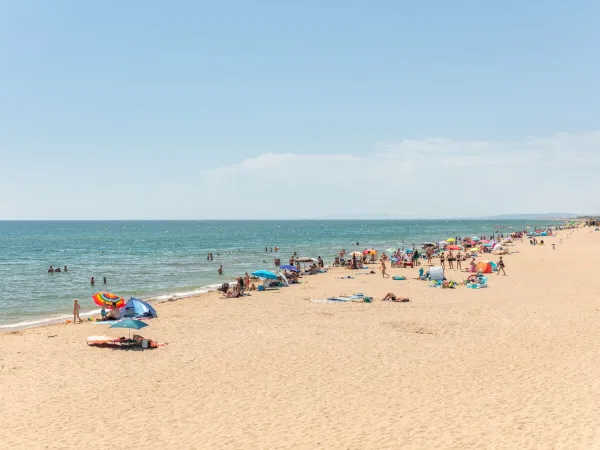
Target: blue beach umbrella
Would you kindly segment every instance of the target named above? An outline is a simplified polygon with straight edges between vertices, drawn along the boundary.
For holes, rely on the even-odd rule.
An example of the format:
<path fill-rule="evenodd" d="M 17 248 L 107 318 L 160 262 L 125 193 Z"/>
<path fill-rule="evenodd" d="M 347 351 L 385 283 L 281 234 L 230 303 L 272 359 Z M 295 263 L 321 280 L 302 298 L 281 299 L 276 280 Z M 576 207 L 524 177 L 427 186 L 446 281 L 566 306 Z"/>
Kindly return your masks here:
<path fill-rule="evenodd" d="M 297 267 L 290 265 L 284 265 L 280 266 L 280 269 L 285 270 L 287 270 L 295 272 L 300 272 L 300 271 Z"/>
<path fill-rule="evenodd" d="M 139 320 L 131 319 L 127 319 L 125 320 L 119 321 L 111 325 L 109 328 L 126 328 L 130 330 L 133 329 L 138 330 L 140 329 L 148 326 L 148 324 Z M 131 335 L 129 331 L 129 335 L 131 338 Z"/>
<path fill-rule="evenodd" d="M 253 272 L 250 274 L 256 277 L 267 279 L 277 279 L 278 277 L 276 274 L 270 271 L 266 270 L 260 270 Z"/>

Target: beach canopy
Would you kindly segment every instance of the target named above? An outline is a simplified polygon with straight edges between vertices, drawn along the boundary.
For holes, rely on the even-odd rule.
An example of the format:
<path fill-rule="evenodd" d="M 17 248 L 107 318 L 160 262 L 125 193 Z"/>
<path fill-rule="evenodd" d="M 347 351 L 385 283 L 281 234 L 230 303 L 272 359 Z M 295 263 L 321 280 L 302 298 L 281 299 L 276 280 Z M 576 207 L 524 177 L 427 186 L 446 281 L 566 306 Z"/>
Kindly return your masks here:
<path fill-rule="evenodd" d="M 252 272 L 251 275 L 252 275 L 259 278 L 272 279 L 277 279 L 278 277 L 276 274 L 270 271 L 266 270 L 257 270 L 259 271 Z"/>
<path fill-rule="evenodd" d="M 476 266 L 476 272 L 487 273 L 491 273 L 493 272 L 493 268 L 491 264 L 488 262 L 479 262 Z"/>
<path fill-rule="evenodd" d="M 121 297 L 115 294 L 106 292 L 98 292 L 91 297 L 97 305 L 102 307 L 104 305 L 109 309 L 113 309 L 113 303 L 116 303 L 117 308 L 123 308 L 125 305 L 125 300 Z"/>
<path fill-rule="evenodd" d="M 125 315 L 128 317 L 134 316 L 135 317 L 150 317 L 154 318 L 158 317 L 155 309 L 151 305 L 146 302 L 132 297 L 125 305 Z"/>
<path fill-rule="evenodd" d="M 308 257 L 302 257 L 294 259 L 298 262 L 304 263 L 315 262 L 317 261 L 317 259 Z"/>
<path fill-rule="evenodd" d="M 300 270 L 296 267 L 292 265 L 283 265 L 279 267 L 281 268 L 279 269 L 284 270 L 288 270 L 294 272 L 300 272 Z"/>

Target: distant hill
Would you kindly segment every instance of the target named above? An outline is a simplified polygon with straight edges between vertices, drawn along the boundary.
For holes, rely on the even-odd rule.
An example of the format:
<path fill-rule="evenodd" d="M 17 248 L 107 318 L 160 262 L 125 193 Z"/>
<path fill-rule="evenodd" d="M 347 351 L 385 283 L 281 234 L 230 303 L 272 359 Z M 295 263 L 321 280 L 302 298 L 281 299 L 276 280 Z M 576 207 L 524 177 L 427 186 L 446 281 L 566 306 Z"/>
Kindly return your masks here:
<path fill-rule="evenodd" d="M 573 219 L 581 216 L 579 214 L 567 213 L 545 213 L 543 214 L 508 214 L 498 215 L 486 217 L 483 219 L 490 220 L 540 220 L 563 219 Z"/>

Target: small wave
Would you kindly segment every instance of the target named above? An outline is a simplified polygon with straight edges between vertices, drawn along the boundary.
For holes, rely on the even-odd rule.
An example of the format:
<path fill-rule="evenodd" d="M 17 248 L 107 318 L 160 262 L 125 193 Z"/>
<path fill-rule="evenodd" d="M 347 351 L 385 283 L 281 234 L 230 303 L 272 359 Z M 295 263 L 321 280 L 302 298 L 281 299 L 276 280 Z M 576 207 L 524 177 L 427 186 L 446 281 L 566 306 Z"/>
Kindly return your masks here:
<path fill-rule="evenodd" d="M 149 298 L 148 301 L 153 302 L 161 303 L 170 300 L 176 300 L 180 299 L 187 298 L 214 291 L 222 285 L 220 284 L 210 284 L 212 285 L 207 285 L 200 288 L 188 291 L 171 293 L 157 296 Z"/>

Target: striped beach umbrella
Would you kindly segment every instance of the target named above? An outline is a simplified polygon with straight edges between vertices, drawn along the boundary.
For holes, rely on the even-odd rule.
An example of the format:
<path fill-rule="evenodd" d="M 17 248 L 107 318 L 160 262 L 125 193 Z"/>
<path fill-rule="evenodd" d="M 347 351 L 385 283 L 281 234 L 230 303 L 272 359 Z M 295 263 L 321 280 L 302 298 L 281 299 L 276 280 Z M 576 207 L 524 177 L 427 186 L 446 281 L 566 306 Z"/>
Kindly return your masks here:
<path fill-rule="evenodd" d="M 106 292 L 98 292 L 91 297 L 97 305 L 102 307 L 105 303 L 106 308 L 113 309 L 113 303 L 117 303 L 117 308 L 123 308 L 125 305 L 125 300 L 121 297 L 115 294 Z"/>

